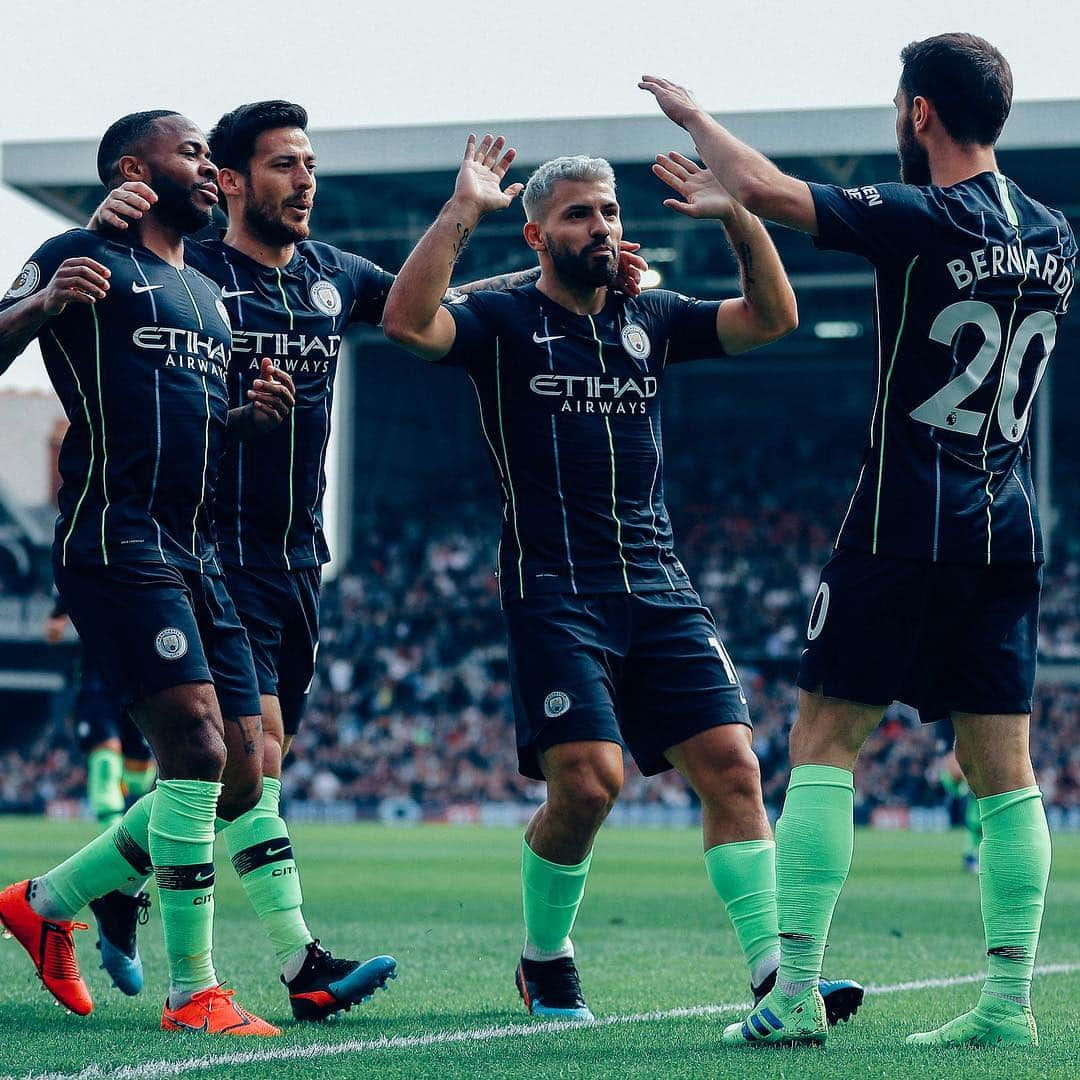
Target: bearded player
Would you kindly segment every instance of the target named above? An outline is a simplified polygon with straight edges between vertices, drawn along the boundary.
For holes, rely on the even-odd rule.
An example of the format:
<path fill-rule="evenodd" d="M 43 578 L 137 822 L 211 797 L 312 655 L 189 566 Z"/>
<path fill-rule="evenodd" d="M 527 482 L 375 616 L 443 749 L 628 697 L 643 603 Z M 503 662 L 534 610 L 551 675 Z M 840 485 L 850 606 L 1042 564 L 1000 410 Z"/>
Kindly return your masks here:
<path fill-rule="evenodd" d="M 547 785 L 547 799 L 529 824 L 521 851 L 525 944 L 516 973 L 517 989 L 532 1015 L 589 1019 L 570 935 L 584 893 L 595 835 L 621 792 L 624 745 L 647 776 L 675 767 L 701 799 L 707 873 L 729 914 L 759 997 L 773 984 L 777 960 L 773 842 L 764 809 L 745 695 L 717 629 L 674 552 L 663 492 L 660 391 L 669 364 L 740 353 L 782 337 L 796 326 L 795 299 L 775 249 L 760 221 L 732 201 L 706 170 L 681 185 L 684 214 L 720 220 L 741 267 L 742 296 L 708 303 L 658 289 L 630 298 L 614 286 L 622 226 L 612 167 L 600 158 L 566 157 L 547 162 L 523 185 L 500 186 L 515 153 L 488 135 L 479 144 L 470 136 L 452 197 L 404 265 L 388 297 L 383 327 L 389 337 L 429 361 L 462 367 L 473 381 L 504 511 L 498 572 L 508 632 L 520 770 Z M 525 238 L 542 268 L 537 282 L 502 292 L 476 292 L 455 303 L 441 304 L 455 260 L 484 215 L 507 207 L 523 189 Z M 824 983 L 834 1020 L 850 1016 L 863 997 L 860 986 Z"/>
<path fill-rule="evenodd" d="M 690 133 L 707 164 L 734 197 L 754 213 L 814 236 L 817 247 L 859 253 L 875 267 L 879 353 L 875 403 L 858 482 L 810 614 L 799 679 L 799 716 L 790 738 L 792 774 L 776 837 L 781 962 L 776 988 L 746 1019 L 725 1031 L 725 1042 L 824 1042 L 828 1027 L 816 986 L 835 905 L 849 870 L 853 845 L 853 772 L 859 749 L 893 699 L 917 707 L 925 723 L 952 717 L 957 760 L 977 797 L 982 828 L 980 888 L 989 971 L 976 1008 L 932 1031 L 909 1036 L 917 1045 L 1038 1045 L 1029 996 L 1050 865 L 1050 836 L 1028 749 L 1044 548 L 1031 473 L 1029 415 L 1073 287 L 1077 243 L 1064 216 L 1031 198 L 998 170 L 994 147 L 1011 108 L 1011 68 L 996 47 L 971 34 L 946 34 L 910 44 L 902 52 L 896 127 L 902 181 L 847 189 L 790 178 L 719 125 L 681 88 L 661 78 L 642 79 L 667 115 Z"/>

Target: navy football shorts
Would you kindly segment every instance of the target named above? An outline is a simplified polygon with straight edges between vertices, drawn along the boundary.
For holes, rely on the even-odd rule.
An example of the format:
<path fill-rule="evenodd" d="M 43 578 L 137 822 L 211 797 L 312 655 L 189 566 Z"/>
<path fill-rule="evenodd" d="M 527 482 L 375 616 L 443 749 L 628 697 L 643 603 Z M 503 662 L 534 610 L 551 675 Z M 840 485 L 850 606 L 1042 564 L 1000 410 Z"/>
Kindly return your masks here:
<path fill-rule="evenodd" d="M 78 676 L 78 685 L 73 712 L 73 725 L 80 750 L 85 754 L 113 739 L 120 740 L 124 759 L 147 762 L 152 756 L 150 748 L 122 702 L 111 692 L 104 678 L 83 647 Z"/>
<path fill-rule="evenodd" d="M 322 569 L 318 566 L 292 570 L 227 566 L 225 570 L 227 587 L 250 641 L 260 694 L 276 696 L 279 700 L 285 733 L 292 737 L 299 729 L 315 667 L 319 636 L 319 601 Z"/>
<path fill-rule="evenodd" d="M 995 565 L 945 564 L 872 555 L 859 550 L 840 550 L 825 565 L 807 626 L 798 684 L 804 690 L 854 702 L 886 707 L 896 700 L 918 710 L 924 724 L 941 720 L 956 712 L 979 714 L 1029 714 L 1034 688 L 1042 566 L 1033 564 L 1005 563 Z"/>
<path fill-rule="evenodd" d="M 645 776 L 670 769 L 665 752 L 711 727 L 735 723 L 750 725 L 746 701 L 736 672 L 709 612 L 693 589 L 635 594 L 605 594 L 589 596 L 550 595 L 510 602 L 504 611 L 509 635 L 509 661 L 515 708 L 519 769 L 529 778 L 544 780 L 538 755 L 556 744 L 588 740 L 615 742 L 628 749 Z"/>
<path fill-rule="evenodd" d="M 168 688 L 189 683 L 212 682 L 224 717 L 260 715 L 260 707 L 249 643 L 221 576 L 202 575 L 164 564 L 147 563 L 89 567 L 54 566 L 55 581 L 63 603 L 83 643 L 90 662 L 99 669 L 114 700 L 125 707 Z"/>

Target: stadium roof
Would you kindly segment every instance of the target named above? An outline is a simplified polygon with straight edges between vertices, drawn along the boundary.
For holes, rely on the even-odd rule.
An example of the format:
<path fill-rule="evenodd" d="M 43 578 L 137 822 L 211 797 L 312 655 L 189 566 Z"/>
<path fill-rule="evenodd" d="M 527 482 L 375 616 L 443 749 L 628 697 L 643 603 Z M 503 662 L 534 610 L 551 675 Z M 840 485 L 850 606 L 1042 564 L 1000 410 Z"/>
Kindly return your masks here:
<path fill-rule="evenodd" d="M 319 159 L 320 184 L 313 226 L 318 238 L 358 252 L 393 271 L 399 266 L 450 193 L 468 129 L 463 123 L 425 126 L 373 127 L 311 132 Z M 652 265 L 661 271 L 664 285 L 701 296 L 731 295 L 738 282 L 720 229 L 676 215 L 661 205 L 668 191 L 647 169 L 655 153 L 675 147 L 690 151 L 687 137 L 659 114 L 642 117 L 512 121 L 474 125 L 473 130 L 497 129 L 506 133 L 520 153 L 513 175 L 520 178 L 539 162 L 560 154 L 582 152 L 604 156 L 616 164 L 627 237 L 641 242 Z M 736 113 L 722 117 L 732 130 L 797 176 L 853 187 L 897 178 L 893 107 L 880 107 Z M 1034 197 L 1062 209 L 1080 226 L 1080 100 L 1018 102 L 1006 127 L 999 153 L 1001 168 Z M 853 309 L 868 315 L 865 300 L 874 282 L 868 265 L 851 255 L 818 256 L 803 236 L 778 229 L 773 233 L 800 297 L 806 327 L 773 351 L 805 354 L 819 347 L 811 328 L 819 323 L 850 320 Z M 83 222 L 104 194 L 95 173 L 96 139 L 8 143 L 3 146 L 3 181 L 76 222 Z M 533 264 L 521 239 L 522 211 L 514 209 L 483 222 L 463 260 L 456 280 L 465 281 Z M 830 356 L 844 351 L 844 341 L 828 341 Z"/>

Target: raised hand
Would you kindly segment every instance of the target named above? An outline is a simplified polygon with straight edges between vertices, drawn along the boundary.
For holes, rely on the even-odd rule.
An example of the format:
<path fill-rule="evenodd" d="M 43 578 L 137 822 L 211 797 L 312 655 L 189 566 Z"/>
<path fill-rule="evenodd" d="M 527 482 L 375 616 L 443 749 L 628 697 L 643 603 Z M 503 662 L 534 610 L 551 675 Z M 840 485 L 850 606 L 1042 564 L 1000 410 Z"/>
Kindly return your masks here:
<path fill-rule="evenodd" d="M 88 228 L 96 231 L 106 226 L 125 231 L 131 222 L 140 220 L 157 200 L 158 196 L 148 185 L 137 181 L 128 181 L 109 192 L 104 200 L 95 210 L 88 223 Z"/>
<path fill-rule="evenodd" d="M 665 155 L 658 155 L 656 161 L 652 166 L 653 173 L 681 196 L 682 200 L 671 198 L 664 200 L 664 205 L 677 212 L 696 219 L 710 218 L 729 221 L 735 212 L 735 201 L 710 171 L 677 152 L 673 151 Z"/>
<path fill-rule="evenodd" d="M 668 80 L 653 76 L 643 75 L 638 87 L 653 94 L 665 115 L 679 126 L 685 127 L 688 120 L 694 115 L 702 111 L 688 90 Z"/>
<path fill-rule="evenodd" d="M 61 263 L 42 294 L 45 314 L 51 317 L 61 314 L 69 303 L 93 304 L 105 297 L 109 288 L 108 279 L 111 273 L 108 268 L 92 259 L 84 257 L 69 258 Z"/>
<path fill-rule="evenodd" d="M 522 183 L 511 184 L 504 190 L 501 186 L 506 174 L 516 155 L 514 148 L 504 149 L 507 140 L 502 136 L 494 137 L 488 133 L 478 144 L 475 135 L 469 134 L 464 157 L 455 184 L 454 199 L 472 207 L 479 216 L 504 209 L 525 189 Z"/>
<path fill-rule="evenodd" d="M 265 431 L 275 427 L 285 420 L 295 404 L 295 386 L 290 376 L 283 370 L 275 366 L 270 358 L 262 358 L 260 365 L 259 378 L 255 380 L 246 395 L 253 408 L 252 421 L 257 431 Z"/>

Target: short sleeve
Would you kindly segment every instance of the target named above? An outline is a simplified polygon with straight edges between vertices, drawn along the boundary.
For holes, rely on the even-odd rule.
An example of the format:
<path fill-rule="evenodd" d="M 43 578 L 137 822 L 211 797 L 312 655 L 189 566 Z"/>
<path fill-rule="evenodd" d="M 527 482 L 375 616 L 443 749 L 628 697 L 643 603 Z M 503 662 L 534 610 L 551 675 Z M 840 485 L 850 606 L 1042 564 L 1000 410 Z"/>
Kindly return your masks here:
<path fill-rule="evenodd" d="M 849 188 L 810 182 L 809 187 L 814 201 L 818 231 L 813 243 L 820 249 L 846 252 L 863 256 L 876 263 L 909 257 L 920 250 L 930 229 L 938 224 L 939 216 L 925 189 L 911 185 L 895 183 Z"/>
<path fill-rule="evenodd" d="M 666 341 L 663 363 L 670 364 L 699 359 L 723 357 L 725 353 L 717 334 L 717 316 L 720 306 L 719 301 L 705 301 L 674 292 L 656 291 L 644 294 L 657 308 L 656 314 L 660 321 L 660 329 Z"/>
<path fill-rule="evenodd" d="M 350 255 L 345 261 L 345 269 L 353 283 L 355 298 L 349 314 L 349 323 L 361 323 L 376 326 L 381 323 L 387 297 L 396 277 L 369 260 L 360 256 Z"/>
<path fill-rule="evenodd" d="M 438 362 L 444 365 L 470 369 L 482 366 L 493 354 L 493 344 L 497 335 L 492 308 L 492 298 L 500 295 L 492 292 L 476 292 L 467 294 L 460 294 L 442 304 L 455 320 L 456 336 L 450 351 Z"/>
<path fill-rule="evenodd" d="M 83 230 L 74 230 L 48 240 L 36 250 L 22 268 L 9 289 L 0 299 L 0 313 L 21 301 L 41 291 L 51 280 L 59 266 L 67 259 L 80 256 L 96 257 L 97 249 Z"/>

